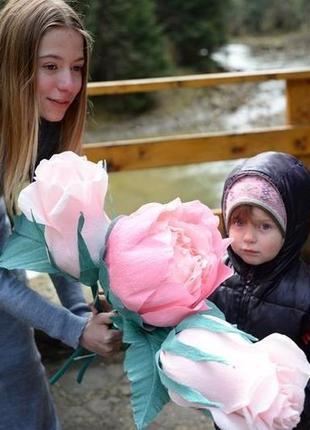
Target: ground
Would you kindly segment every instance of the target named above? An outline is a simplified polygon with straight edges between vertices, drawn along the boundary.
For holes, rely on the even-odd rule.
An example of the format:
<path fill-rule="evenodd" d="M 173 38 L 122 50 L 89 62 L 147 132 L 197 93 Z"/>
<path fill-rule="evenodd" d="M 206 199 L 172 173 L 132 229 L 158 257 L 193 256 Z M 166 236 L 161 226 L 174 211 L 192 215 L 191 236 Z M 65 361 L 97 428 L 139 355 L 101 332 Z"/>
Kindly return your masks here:
<path fill-rule="evenodd" d="M 98 359 L 87 371 L 81 384 L 76 383 L 76 367 L 65 374 L 56 384 L 51 387 L 61 422 L 64 430 L 88 430 L 92 429 L 117 430 L 135 430 L 135 426 L 133 421 L 130 402 L 130 386 L 127 378 L 123 370 L 123 355 L 119 354 L 115 359 L 109 360 Z M 210 430 L 214 428 L 210 420 L 200 412 L 182 408 L 169 402 L 147 430 L 189 430 L 193 428 L 197 430 Z M 64 361 L 64 357 L 62 361 L 45 359 L 45 364 L 49 375 L 53 374 Z M 58 348 L 58 354 L 62 350 Z"/>

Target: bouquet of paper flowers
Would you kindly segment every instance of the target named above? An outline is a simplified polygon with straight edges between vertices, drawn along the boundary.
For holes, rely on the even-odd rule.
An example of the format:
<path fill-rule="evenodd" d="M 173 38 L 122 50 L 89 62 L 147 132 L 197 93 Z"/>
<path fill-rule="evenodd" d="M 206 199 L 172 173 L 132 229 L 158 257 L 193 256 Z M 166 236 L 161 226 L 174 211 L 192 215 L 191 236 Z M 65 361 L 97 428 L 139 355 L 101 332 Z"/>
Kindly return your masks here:
<path fill-rule="evenodd" d="M 286 336 L 274 334 L 259 342 L 227 322 L 221 312 L 206 299 L 232 273 L 222 260 L 230 239 L 223 239 L 218 229 L 218 219 L 209 208 L 198 201 L 183 203 L 178 198 L 166 204 L 153 203 L 145 204 L 132 214 L 110 220 L 105 212 L 104 205 L 108 184 L 108 176 L 101 162 L 96 164 L 71 152 L 64 152 L 40 163 L 35 172 L 35 180 L 21 192 L 18 202 L 21 213 L 15 220 L 13 232 L 1 257 L 0 266 L 10 269 L 19 268 L 69 276 L 91 287 L 96 302 L 101 289 L 117 314 L 114 323 L 123 333 L 123 341 L 127 346 L 124 366 L 131 384 L 133 414 L 137 429 L 143 429 L 151 422 L 170 399 L 182 406 L 200 409 L 208 413 L 222 430 L 291 430 L 298 424 L 304 403 L 304 389 L 310 376 L 310 366 L 303 352 Z M 88 360 L 80 373 L 80 380 L 89 362 L 89 354 L 85 354 Z M 73 355 L 84 355 L 80 347 Z"/>

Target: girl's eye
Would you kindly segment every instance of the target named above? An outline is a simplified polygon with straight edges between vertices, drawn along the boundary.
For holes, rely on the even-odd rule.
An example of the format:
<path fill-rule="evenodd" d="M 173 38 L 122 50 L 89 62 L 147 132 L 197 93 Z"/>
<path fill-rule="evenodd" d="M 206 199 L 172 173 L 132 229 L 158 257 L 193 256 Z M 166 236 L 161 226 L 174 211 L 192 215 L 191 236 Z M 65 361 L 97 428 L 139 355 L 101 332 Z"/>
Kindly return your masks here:
<path fill-rule="evenodd" d="M 81 72 L 83 68 L 83 65 L 76 65 L 72 67 L 72 70 L 75 72 Z"/>
<path fill-rule="evenodd" d="M 52 64 L 47 64 L 43 66 L 44 68 L 50 71 L 53 71 L 57 69 L 57 66 L 56 65 L 51 63 Z"/>

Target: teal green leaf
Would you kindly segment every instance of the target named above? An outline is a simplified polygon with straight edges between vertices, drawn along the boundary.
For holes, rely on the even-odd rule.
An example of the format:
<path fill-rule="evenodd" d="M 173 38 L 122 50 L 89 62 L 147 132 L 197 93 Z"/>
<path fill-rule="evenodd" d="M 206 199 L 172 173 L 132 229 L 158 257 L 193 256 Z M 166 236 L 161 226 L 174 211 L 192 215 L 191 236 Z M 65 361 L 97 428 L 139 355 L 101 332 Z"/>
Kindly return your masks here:
<path fill-rule="evenodd" d="M 175 335 L 171 334 L 173 335 L 169 335 L 163 344 L 161 349 L 166 352 L 170 352 L 176 355 L 182 356 L 190 360 L 195 361 L 212 361 L 219 362 L 225 364 L 230 364 L 224 357 L 209 353 L 203 351 L 199 349 L 189 345 L 183 343 L 177 339 Z"/>
<path fill-rule="evenodd" d="M 206 303 L 208 307 L 208 309 L 206 312 L 207 315 L 211 315 L 213 316 L 221 319 L 226 320 L 224 313 L 215 305 L 212 301 L 206 300 Z"/>
<path fill-rule="evenodd" d="M 23 269 L 49 273 L 59 273 L 59 270 L 51 262 L 44 238 L 44 226 L 36 223 L 30 222 L 23 214 L 14 218 L 14 229 L 5 246 L 0 259 L 0 266 L 9 269 Z"/>
<path fill-rule="evenodd" d="M 104 292 L 106 298 L 111 305 L 113 309 L 119 311 L 123 309 L 124 307 L 120 300 L 114 295 L 110 289 L 109 272 L 104 260 L 99 261 L 99 281 L 102 288 Z"/>
<path fill-rule="evenodd" d="M 200 328 L 220 333 L 229 333 L 238 334 L 246 340 L 250 342 L 252 341 L 256 341 L 256 338 L 251 335 L 240 330 L 235 326 L 230 324 L 226 324 L 223 320 L 223 324 L 221 321 L 207 318 L 204 318 L 204 315 L 208 317 L 208 311 L 203 311 L 203 312 L 192 315 L 181 321 L 176 328 L 176 331 L 179 332 L 185 329 L 194 328 Z"/>
<path fill-rule="evenodd" d="M 156 329 L 151 332 L 145 331 L 131 322 L 126 320 L 123 328 L 124 332 L 124 342 L 128 342 L 132 345 L 126 350 L 124 366 L 131 384 L 132 393 L 131 400 L 135 423 L 138 430 L 146 428 L 154 419 L 168 401 L 169 397 L 166 389 L 162 384 L 160 380 L 155 360 L 155 356 L 167 334 L 166 330 L 161 329 L 156 333 Z"/>
<path fill-rule="evenodd" d="M 139 314 L 135 312 L 129 310 L 125 308 L 119 310 L 119 312 L 126 320 L 134 322 L 137 326 L 141 326 L 140 327 L 145 329 L 145 326 L 143 321 Z M 152 328 L 153 330 L 153 327 Z"/>
<path fill-rule="evenodd" d="M 84 284 L 90 286 L 96 283 L 98 279 L 99 275 L 99 269 L 97 265 L 93 261 L 91 257 L 86 244 L 82 235 L 82 231 L 85 219 L 82 213 L 79 218 L 77 231 L 78 239 L 79 262 L 80 266 L 80 275 L 79 280 Z"/>

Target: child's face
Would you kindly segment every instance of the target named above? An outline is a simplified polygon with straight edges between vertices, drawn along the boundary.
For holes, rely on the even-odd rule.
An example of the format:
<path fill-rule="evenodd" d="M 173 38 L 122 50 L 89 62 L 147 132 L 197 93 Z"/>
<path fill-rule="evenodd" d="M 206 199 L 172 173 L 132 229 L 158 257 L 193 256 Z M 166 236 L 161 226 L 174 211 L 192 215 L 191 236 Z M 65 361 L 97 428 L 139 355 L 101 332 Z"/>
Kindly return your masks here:
<path fill-rule="evenodd" d="M 234 210 L 230 218 L 229 233 L 229 237 L 233 239 L 231 246 L 235 253 L 246 263 L 252 265 L 259 265 L 272 260 L 279 253 L 284 241 L 281 232 L 279 228 L 271 216 L 266 212 L 258 207 L 240 206 Z"/>
<path fill-rule="evenodd" d="M 50 121 L 61 121 L 69 107 L 81 89 L 82 83 L 82 74 L 84 62 L 83 43 L 83 38 L 77 31 L 67 28 L 59 28 L 50 29 L 42 38 L 39 46 L 38 59 L 37 85 L 39 109 L 40 116 Z"/>

